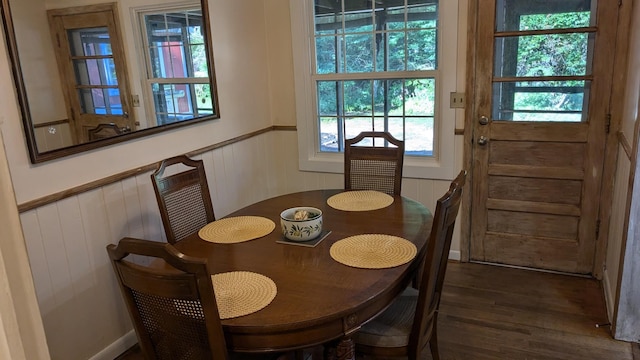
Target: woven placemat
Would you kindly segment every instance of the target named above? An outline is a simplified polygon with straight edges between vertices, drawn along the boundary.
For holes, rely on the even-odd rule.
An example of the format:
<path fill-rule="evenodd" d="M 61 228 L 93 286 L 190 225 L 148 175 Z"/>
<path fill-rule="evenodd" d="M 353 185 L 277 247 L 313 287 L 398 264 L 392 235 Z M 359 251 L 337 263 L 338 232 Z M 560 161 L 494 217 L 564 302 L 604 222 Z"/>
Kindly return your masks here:
<path fill-rule="evenodd" d="M 414 259 L 417 253 L 417 249 L 415 245 L 406 239 L 390 235 L 378 234 L 364 234 L 348 237 L 338 241 L 331 246 L 330 250 L 330 254 L 333 259 L 345 265 L 353 267 L 371 269 L 377 269 L 388 268 L 402 265 Z"/>
<path fill-rule="evenodd" d="M 220 243 L 229 244 L 242 242 L 255 239 L 270 234 L 275 228 L 275 223 L 271 220 L 267 218 L 255 216 L 240 216 L 236 217 L 231 217 L 217 220 L 208 224 L 199 231 L 198 235 L 204 240 L 216 243 Z"/>
<path fill-rule="evenodd" d="M 211 275 L 219 314 L 221 319 L 225 319 L 238 317 L 250 314 L 258 311 L 270 304 L 275 297 L 277 292 L 276 284 L 269 277 L 256 273 L 244 271 L 236 271 Z"/>
<path fill-rule="evenodd" d="M 327 204 L 333 208 L 345 211 L 370 211 L 384 208 L 390 205 L 394 202 L 394 198 L 387 194 L 378 191 L 368 190 L 359 190 L 357 191 L 347 191 L 332 196 L 327 200 Z"/>

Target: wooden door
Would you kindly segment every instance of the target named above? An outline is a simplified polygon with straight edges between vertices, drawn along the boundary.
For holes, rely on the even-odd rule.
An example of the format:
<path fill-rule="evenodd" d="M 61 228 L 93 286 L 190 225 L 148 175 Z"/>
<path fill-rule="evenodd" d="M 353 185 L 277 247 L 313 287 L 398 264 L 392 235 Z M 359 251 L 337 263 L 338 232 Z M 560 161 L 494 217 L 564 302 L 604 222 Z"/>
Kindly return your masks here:
<path fill-rule="evenodd" d="M 116 16 L 116 9 L 114 4 L 50 10 L 48 13 L 58 65 L 61 75 L 69 119 L 74 131 L 74 139 L 78 144 L 131 131 L 136 123 L 131 115 L 129 102 L 131 98 L 128 83 L 124 53 Z"/>
<path fill-rule="evenodd" d="M 608 109 L 615 38 L 615 26 L 618 8 L 616 1 L 576 0 L 475 0 L 474 7 L 477 11 L 473 100 L 473 184 L 470 250 L 470 260 L 505 264 L 583 274 L 592 273 L 598 229 L 598 210 L 606 134 L 608 130 Z"/>

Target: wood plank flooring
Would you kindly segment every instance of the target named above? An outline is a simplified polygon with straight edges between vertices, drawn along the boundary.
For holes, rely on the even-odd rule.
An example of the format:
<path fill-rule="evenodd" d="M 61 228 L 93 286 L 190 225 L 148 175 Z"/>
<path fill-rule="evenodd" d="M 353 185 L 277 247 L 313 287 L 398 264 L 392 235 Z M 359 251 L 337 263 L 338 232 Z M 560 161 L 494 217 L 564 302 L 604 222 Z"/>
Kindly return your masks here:
<path fill-rule="evenodd" d="M 605 305 L 599 281 L 569 276 L 487 265 L 451 262 L 448 266 L 442 298 L 438 323 L 438 334 L 441 359 L 470 360 L 501 359 L 515 360 L 526 359 L 549 360 L 629 360 L 638 359 L 638 344 L 627 343 L 613 340 L 608 326 L 596 328 L 596 324 L 608 323 Z M 143 358 L 138 352 L 133 351 L 117 360 L 134 360 Z M 424 349 L 423 360 L 431 359 L 428 349 Z"/>

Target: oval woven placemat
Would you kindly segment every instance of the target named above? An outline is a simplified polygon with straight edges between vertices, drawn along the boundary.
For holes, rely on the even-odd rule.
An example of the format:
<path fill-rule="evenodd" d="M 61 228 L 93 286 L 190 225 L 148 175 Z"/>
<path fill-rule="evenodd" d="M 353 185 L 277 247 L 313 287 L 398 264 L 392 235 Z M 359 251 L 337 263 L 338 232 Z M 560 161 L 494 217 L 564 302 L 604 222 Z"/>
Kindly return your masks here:
<path fill-rule="evenodd" d="M 198 231 L 198 235 L 204 240 L 215 243 L 231 244 L 256 239 L 269 234 L 275 229 L 275 223 L 271 220 L 267 218 L 255 216 L 239 216 L 220 219 L 208 224 Z"/>
<path fill-rule="evenodd" d="M 402 265 L 414 259 L 417 253 L 417 249 L 415 245 L 406 239 L 390 235 L 378 234 L 365 234 L 348 237 L 338 241 L 333 244 L 330 249 L 330 254 L 333 259 L 345 265 L 358 268 L 375 269 L 389 268 Z"/>
<path fill-rule="evenodd" d="M 394 202 L 394 198 L 388 194 L 377 191 L 369 190 L 358 190 L 356 191 L 346 191 L 332 196 L 327 200 L 327 204 L 333 208 L 345 211 L 370 211 L 384 208 L 390 205 Z"/>
<path fill-rule="evenodd" d="M 236 271 L 211 275 L 219 314 L 221 319 L 225 319 L 238 317 L 250 314 L 258 311 L 270 304 L 277 294 L 277 288 L 273 280 L 266 276 L 252 272 L 242 271 Z"/>

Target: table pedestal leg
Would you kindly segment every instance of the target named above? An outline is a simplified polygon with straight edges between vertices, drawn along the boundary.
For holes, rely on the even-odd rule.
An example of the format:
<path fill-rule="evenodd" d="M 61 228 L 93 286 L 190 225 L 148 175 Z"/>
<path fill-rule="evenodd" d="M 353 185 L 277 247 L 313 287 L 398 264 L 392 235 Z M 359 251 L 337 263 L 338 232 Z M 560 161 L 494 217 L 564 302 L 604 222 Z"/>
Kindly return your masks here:
<path fill-rule="evenodd" d="M 337 341 L 338 342 L 333 342 L 325 347 L 325 359 L 330 360 L 355 360 L 355 346 L 353 341 L 351 337 L 344 337 Z"/>

